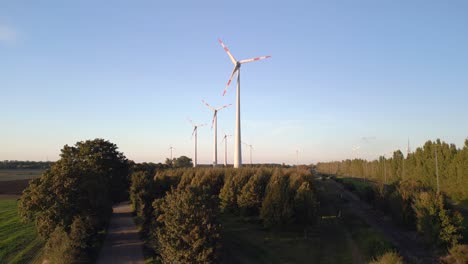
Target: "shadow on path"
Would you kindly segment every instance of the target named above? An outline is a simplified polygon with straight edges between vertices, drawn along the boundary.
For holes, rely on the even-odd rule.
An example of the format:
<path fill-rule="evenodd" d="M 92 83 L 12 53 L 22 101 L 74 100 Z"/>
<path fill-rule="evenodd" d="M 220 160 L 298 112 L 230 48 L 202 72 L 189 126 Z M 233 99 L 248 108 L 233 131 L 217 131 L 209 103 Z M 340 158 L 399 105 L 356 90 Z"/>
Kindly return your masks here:
<path fill-rule="evenodd" d="M 111 264 L 129 263 L 142 264 L 144 263 L 144 259 L 142 250 L 143 244 L 139 237 L 138 231 L 131 215 L 131 207 L 129 202 L 123 202 L 113 207 L 113 214 L 110 223 L 107 235 L 97 261 L 98 264 Z"/>

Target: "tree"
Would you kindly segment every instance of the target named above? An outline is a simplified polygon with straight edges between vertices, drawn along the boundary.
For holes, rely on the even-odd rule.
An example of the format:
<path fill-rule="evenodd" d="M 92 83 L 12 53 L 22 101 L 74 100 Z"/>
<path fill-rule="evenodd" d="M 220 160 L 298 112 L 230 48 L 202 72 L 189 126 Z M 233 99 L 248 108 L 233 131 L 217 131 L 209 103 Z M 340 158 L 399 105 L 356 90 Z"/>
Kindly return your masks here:
<path fill-rule="evenodd" d="M 304 231 L 304 238 L 307 239 L 307 228 L 310 224 L 314 222 L 316 218 L 316 198 L 313 190 L 309 182 L 305 181 L 300 185 L 297 191 L 294 200 L 294 210 L 296 222 L 303 227 Z"/>
<path fill-rule="evenodd" d="M 61 158 L 56 162 L 39 178 L 32 180 L 29 186 L 24 191 L 19 201 L 18 210 L 23 221 L 35 221 L 38 232 L 43 238 L 48 239 L 53 232 L 61 233 L 53 236 L 56 241 L 63 231 L 67 233 L 71 241 L 73 248 L 82 249 L 82 247 L 72 244 L 82 239 L 87 240 L 77 243 L 81 245 L 90 245 L 90 241 L 107 224 L 112 212 L 112 202 L 120 200 L 125 196 L 128 185 L 128 165 L 125 156 L 117 150 L 116 145 L 101 139 L 96 139 L 77 143 L 72 147 L 66 145 L 61 151 Z M 79 235 L 81 226 L 85 229 L 86 236 Z"/>
<path fill-rule="evenodd" d="M 462 223 L 463 219 L 461 215 L 457 212 L 454 212 L 449 208 L 444 196 L 441 194 L 437 194 L 433 192 L 421 192 L 415 198 L 413 206 L 416 215 L 417 231 L 422 233 L 428 243 L 444 246 L 448 246 L 455 245 L 461 238 Z"/>
<path fill-rule="evenodd" d="M 188 186 L 187 188 L 179 189 L 172 189 L 164 198 L 156 200 L 154 204 L 156 220 L 156 227 L 153 231 L 157 240 L 157 247 L 156 252 L 160 254 L 161 263 L 216 263 L 219 257 L 220 226 L 217 219 L 217 209 L 218 207 L 216 197 L 209 195 L 209 191 L 200 187 Z"/>
<path fill-rule="evenodd" d="M 284 227 L 292 221 L 293 213 L 293 209 L 292 200 L 290 194 L 289 185 L 289 181 L 288 177 L 282 174 L 281 170 L 276 169 L 271 178 L 266 189 L 266 193 L 262 205 L 260 216 L 263 221 L 265 227 L 271 228 L 272 227 Z"/>
<path fill-rule="evenodd" d="M 240 208 L 242 214 L 246 216 L 253 216 L 259 214 L 263 199 L 265 194 L 265 190 L 269 180 L 271 176 L 271 172 L 267 171 L 263 169 L 259 169 L 256 174 L 251 177 L 243 187 L 237 200 L 238 207 Z"/>
<path fill-rule="evenodd" d="M 173 167 L 178 168 L 188 168 L 193 167 L 192 159 L 189 158 L 185 156 L 181 156 L 178 158 L 174 158 L 172 162 Z"/>

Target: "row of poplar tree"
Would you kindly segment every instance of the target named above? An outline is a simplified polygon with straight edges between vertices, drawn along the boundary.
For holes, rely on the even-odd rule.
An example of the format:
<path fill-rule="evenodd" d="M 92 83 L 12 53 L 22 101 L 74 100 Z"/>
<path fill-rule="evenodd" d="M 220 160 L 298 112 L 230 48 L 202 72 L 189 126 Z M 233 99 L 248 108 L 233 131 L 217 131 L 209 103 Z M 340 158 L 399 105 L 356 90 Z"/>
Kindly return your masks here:
<path fill-rule="evenodd" d="M 419 181 L 423 186 L 438 189 L 455 201 L 464 201 L 468 200 L 468 138 L 462 148 L 458 148 L 453 144 L 449 144 L 440 140 L 432 141 L 428 141 L 421 147 L 417 148 L 414 152 L 408 153 L 405 157 L 400 150 L 394 151 L 392 157 L 387 158 L 383 156 L 376 160 L 370 161 L 358 159 L 330 162 L 321 162 L 316 165 L 317 172 L 342 176 L 356 177 L 368 179 L 387 184 L 410 179 Z"/>
<path fill-rule="evenodd" d="M 320 173 L 340 176 L 337 180 L 356 193 L 362 199 L 391 217 L 395 223 L 410 230 L 417 230 L 428 245 L 444 254 L 448 248 L 456 248 L 462 250 L 467 250 L 468 246 L 459 247 L 461 243 L 468 241 L 468 234 L 463 225 L 463 216 L 458 209 L 454 207 L 454 202 L 466 202 L 468 198 L 468 139 L 462 149 L 438 140 L 434 142 L 429 141 L 405 158 L 401 151 L 395 151 L 390 159 L 381 156 L 378 160 L 368 161 L 360 159 L 348 160 L 338 162 L 318 163 L 315 169 Z M 346 179 L 346 177 L 359 178 L 361 179 Z"/>
<path fill-rule="evenodd" d="M 155 173 L 151 169 L 134 172 L 131 178 L 130 197 L 137 216 L 142 220 L 143 234 L 148 234 L 147 240 L 155 255 L 163 263 L 217 263 L 222 262 L 223 251 L 222 244 L 222 225 L 220 221 L 220 215 L 253 217 L 261 220 L 265 228 L 284 228 L 293 223 L 307 230 L 308 226 L 314 223 L 316 216 L 316 194 L 313 187 L 313 177 L 309 170 L 270 168 L 244 168 L 240 169 L 208 168 L 177 169 L 162 170 Z"/>

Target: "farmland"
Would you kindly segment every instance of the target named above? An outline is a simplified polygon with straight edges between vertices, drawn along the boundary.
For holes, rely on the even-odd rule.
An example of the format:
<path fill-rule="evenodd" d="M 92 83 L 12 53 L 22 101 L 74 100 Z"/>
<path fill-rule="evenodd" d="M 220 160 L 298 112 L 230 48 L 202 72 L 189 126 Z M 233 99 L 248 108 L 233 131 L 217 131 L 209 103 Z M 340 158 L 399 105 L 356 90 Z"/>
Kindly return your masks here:
<path fill-rule="evenodd" d="M 25 224 L 20 221 L 17 211 L 17 202 L 15 199 L 7 198 L 0 198 L 0 263 L 34 263 L 40 254 L 44 243 L 38 237 L 33 223 L 29 223 Z"/>
<path fill-rule="evenodd" d="M 39 177 L 44 171 L 44 169 L 0 169 L 0 181 L 24 180 L 29 179 L 33 179 Z"/>

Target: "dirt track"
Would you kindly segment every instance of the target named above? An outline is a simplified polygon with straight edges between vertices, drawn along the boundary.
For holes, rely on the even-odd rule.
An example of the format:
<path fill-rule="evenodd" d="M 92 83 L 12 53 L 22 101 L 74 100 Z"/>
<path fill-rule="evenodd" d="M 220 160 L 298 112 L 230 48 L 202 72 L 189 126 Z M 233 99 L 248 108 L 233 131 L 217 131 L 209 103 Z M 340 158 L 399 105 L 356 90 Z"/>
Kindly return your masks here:
<path fill-rule="evenodd" d="M 138 231 L 133 221 L 131 213 L 131 207 L 129 202 L 124 202 L 113 207 L 113 213 L 107 235 L 105 239 L 104 244 L 97 261 L 98 264 L 116 264 L 125 263 L 144 264 L 144 259 L 142 250 L 143 242 L 139 239 Z"/>

